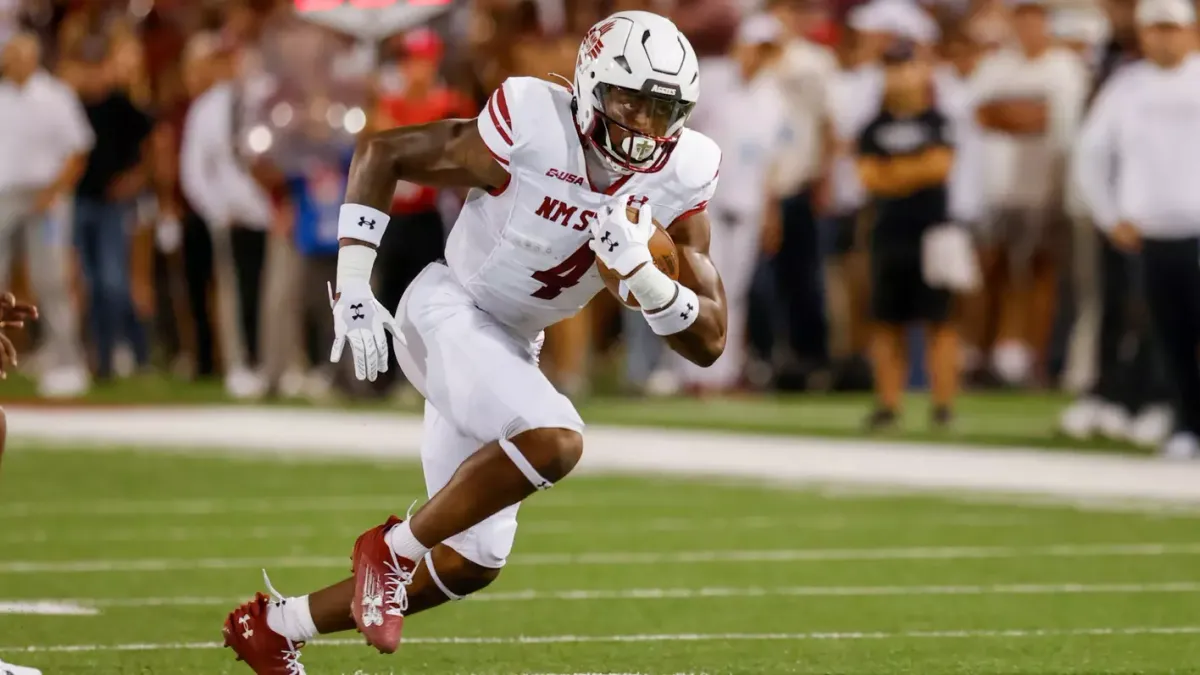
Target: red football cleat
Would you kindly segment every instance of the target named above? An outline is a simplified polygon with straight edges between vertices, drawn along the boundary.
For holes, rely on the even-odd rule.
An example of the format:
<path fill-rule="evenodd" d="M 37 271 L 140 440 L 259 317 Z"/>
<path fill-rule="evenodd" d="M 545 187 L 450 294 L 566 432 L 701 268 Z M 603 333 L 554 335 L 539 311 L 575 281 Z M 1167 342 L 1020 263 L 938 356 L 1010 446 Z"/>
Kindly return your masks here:
<path fill-rule="evenodd" d="M 399 645 L 405 612 L 408 608 L 407 587 L 412 581 L 417 562 L 396 556 L 385 539 L 385 534 L 402 520 L 392 515 L 385 524 L 371 529 L 360 536 L 355 544 L 352 557 L 352 568 L 355 580 L 355 593 L 351 603 L 351 610 L 359 631 L 364 635 L 368 644 L 385 654 L 394 653 Z"/>
<path fill-rule="evenodd" d="M 265 594 L 257 593 L 254 599 L 234 610 L 228 617 L 223 626 L 224 644 L 234 650 L 239 661 L 243 661 L 258 675 L 306 675 L 305 667 L 299 662 L 301 643 L 295 643 L 271 630 L 267 623 L 267 609 L 271 601 Z"/>

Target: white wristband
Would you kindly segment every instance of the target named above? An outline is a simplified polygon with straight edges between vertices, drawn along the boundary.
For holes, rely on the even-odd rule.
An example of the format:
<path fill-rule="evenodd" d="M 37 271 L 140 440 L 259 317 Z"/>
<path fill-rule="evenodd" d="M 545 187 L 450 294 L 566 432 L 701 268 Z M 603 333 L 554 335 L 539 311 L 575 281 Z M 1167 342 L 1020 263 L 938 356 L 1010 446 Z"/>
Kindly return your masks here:
<path fill-rule="evenodd" d="M 390 221 L 389 215 L 371 207 L 359 204 L 347 203 L 342 205 L 339 216 L 338 229 L 338 239 L 347 238 L 363 241 L 378 247 L 385 231 Z"/>
<path fill-rule="evenodd" d="M 678 289 L 675 300 L 668 306 L 662 310 L 651 313 L 643 309 L 643 314 L 648 324 L 657 335 L 664 336 L 674 335 L 687 329 L 695 322 L 699 314 L 700 305 L 698 296 L 691 290 L 677 282 L 673 282 Z"/>
<path fill-rule="evenodd" d="M 357 245 L 348 245 L 340 248 L 338 253 L 337 268 L 336 290 L 340 293 L 349 287 L 360 286 L 369 286 L 374 262 L 377 256 L 377 251 L 367 246 Z"/>
<path fill-rule="evenodd" d="M 645 264 L 633 274 L 622 281 L 625 287 L 637 300 L 639 305 L 646 310 L 655 310 L 665 307 L 673 301 L 677 292 L 677 284 L 651 262 Z"/>

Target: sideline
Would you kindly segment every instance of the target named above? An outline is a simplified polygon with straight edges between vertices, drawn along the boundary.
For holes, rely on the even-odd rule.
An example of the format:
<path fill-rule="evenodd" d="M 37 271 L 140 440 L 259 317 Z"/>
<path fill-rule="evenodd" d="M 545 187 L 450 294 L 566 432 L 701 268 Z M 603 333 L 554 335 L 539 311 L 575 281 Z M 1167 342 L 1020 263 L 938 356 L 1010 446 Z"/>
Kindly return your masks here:
<path fill-rule="evenodd" d="M 590 426 L 582 470 L 607 473 L 660 474 L 764 481 L 788 484 L 820 483 L 942 491 L 961 491 L 1046 496 L 1071 499 L 1142 500 L 1200 505 L 1200 462 L 1174 463 L 1153 458 L 1024 449 L 994 449 L 879 442 Z M 391 413 L 219 406 L 103 410 L 9 406 L 9 433 L 18 449 L 30 443 L 80 447 L 130 446 L 157 451 L 207 449 L 295 457 L 412 460 L 418 458 L 422 423 L 415 417 Z"/>

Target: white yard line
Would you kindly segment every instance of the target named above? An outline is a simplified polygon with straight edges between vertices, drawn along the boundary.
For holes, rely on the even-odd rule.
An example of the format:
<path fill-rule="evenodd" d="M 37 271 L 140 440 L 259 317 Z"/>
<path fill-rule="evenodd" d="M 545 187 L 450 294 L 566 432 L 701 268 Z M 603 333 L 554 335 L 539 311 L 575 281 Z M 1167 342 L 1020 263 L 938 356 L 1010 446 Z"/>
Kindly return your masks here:
<path fill-rule="evenodd" d="M 657 473 L 771 481 L 791 485 L 808 482 L 1035 495 L 1077 499 L 1148 500 L 1200 504 L 1200 463 L 1171 463 L 1149 458 L 1018 449 L 991 449 L 878 442 L 753 436 L 722 433 L 589 427 L 582 469 L 614 473 Z M 286 457 L 356 457 L 370 459 L 417 459 L 422 425 L 416 418 L 396 414 L 319 410 L 240 407 L 148 408 L 111 410 L 14 408 L 8 409 L 10 436 L 16 440 L 87 446 L 131 445 L 161 451 L 203 447 L 233 451 L 240 454 L 267 454 Z"/>
<path fill-rule="evenodd" d="M 11 601 L 0 600 L 0 615 L 8 614 L 13 615 L 71 616 L 92 616 L 100 613 L 96 608 L 66 601 L 58 600 Z"/>
<path fill-rule="evenodd" d="M 577 589 L 554 591 L 532 589 L 481 593 L 470 597 L 469 602 L 499 602 L 560 601 L 573 602 L 627 600 L 696 600 L 726 598 L 812 597 L 885 597 L 1007 595 L 1056 595 L 1200 593 L 1200 581 L 1176 581 L 1152 583 L 1077 583 L 1031 584 L 868 586 L 703 587 L 692 588 Z M 85 608 L 140 608 L 232 606 L 244 601 L 241 597 L 183 597 L 33 599 L 12 601 L 16 603 L 57 603 Z"/>
<path fill-rule="evenodd" d="M 0 519 L 10 518 L 19 519 L 42 516 L 86 516 L 92 518 L 106 516 L 200 516 L 231 514 L 256 514 L 271 515 L 297 513 L 351 512 L 376 513 L 383 510 L 407 507 L 411 500 L 402 494 L 377 495 L 241 498 L 109 499 L 61 501 L 31 501 L 0 503 Z M 545 509 L 612 508 L 614 498 L 619 500 L 623 508 L 650 508 L 668 506 L 675 502 L 645 492 L 633 494 L 615 494 L 611 493 L 588 495 L 576 493 L 559 496 L 543 505 Z"/>
<path fill-rule="evenodd" d="M 519 566 L 633 565 L 644 564 L 764 563 L 771 562 L 921 560 L 994 559 L 1041 557 L 1062 558 L 1188 556 L 1200 555 L 1200 543 L 1136 543 L 1132 544 L 1094 544 L 1015 547 L 1011 546 L 863 548 L 749 550 L 712 550 L 669 552 L 597 552 L 573 554 L 529 554 L 515 556 L 509 564 Z M 304 569 L 343 568 L 348 565 L 346 556 L 289 556 L 272 558 L 147 558 L 50 561 L 0 561 L 0 574 L 50 574 L 208 570 L 283 568 Z"/>
<path fill-rule="evenodd" d="M 627 534 L 643 532 L 675 533 L 724 530 L 835 531 L 887 529 L 897 527 L 951 527 L 984 528 L 1019 527 L 1033 522 L 1030 518 L 1019 516 L 923 516 L 917 514 L 901 517 L 868 513 L 854 516 L 786 517 L 752 516 L 733 518 L 658 518 L 617 522 L 583 519 L 534 521 L 520 524 L 523 539 L 531 535 L 550 535 Z M 358 537 L 363 527 L 331 525 L 313 526 L 276 525 L 247 527 L 183 526 L 70 529 L 36 529 L 0 534 L 0 544 L 23 545 L 70 542 L 74 543 L 127 542 L 241 541 L 290 540 L 334 536 Z"/>
<path fill-rule="evenodd" d="M 1059 629 L 1001 629 L 979 630 L 900 631 L 770 633 L 694 633 L 672 634 L 574 635 L 472 637 L 411 637 L 404 640 L 406 645 L 516 645 L 711 642 L 781 641 L 785 642 L 932 639 L 962 639 L 1142 636 L 1190 636 L 1200 634 L 1200 626 L 1110 627 Z M 130 652 L 172 650 L 211 650 L 224 648 L 221 642 L 177 642 L 171 643 L 83 644 L 69 645 L 0 646 L 0 653 L 27 653 Z M 363 647 L 362 638 L 314 640 L 313 645 Z"/>

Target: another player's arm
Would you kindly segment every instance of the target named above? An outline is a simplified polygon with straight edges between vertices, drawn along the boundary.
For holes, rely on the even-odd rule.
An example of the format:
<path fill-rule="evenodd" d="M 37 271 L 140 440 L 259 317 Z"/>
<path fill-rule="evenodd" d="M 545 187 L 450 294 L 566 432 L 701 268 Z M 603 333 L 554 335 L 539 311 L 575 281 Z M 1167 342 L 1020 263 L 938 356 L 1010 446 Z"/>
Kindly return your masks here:
<path fill-rule="evenodd" d="M 704 210 L 675 221 L 667 230 L 676 245 L 680 263 L 680 284 L 694 293 L 698 301 L 695 308 L 677 307 L 673 304 L 657 311 L 698 312 L 694 322 L 684 330 L 664 337 L 670 348 L 698 366 L 711 366 L 720 356 L 725 348 L 727 329 L 727 309 L 725 292 L 722 281 L 709 256 L 711 229 L 709 217 Z M 655 311 L 646 311 L 648 317 L 655 316 Z"/>
<path fill-rule="evenodd" d="M 391 205 L 397 181 L 402 180 L 435 187 L 499 188 L 509 180 L 509 173 L 493 156 L 481 136 L 475 119 L 451 119 L 419 125 L 401 127 L 375 133 L 362 142 L 355 153 L 349 172 L 346 197 L 347 204 L 361 205 L 385 214 Z M 376 247 L 374 242 L 341 235 L 340 246 L 357 245 Z"/>

